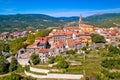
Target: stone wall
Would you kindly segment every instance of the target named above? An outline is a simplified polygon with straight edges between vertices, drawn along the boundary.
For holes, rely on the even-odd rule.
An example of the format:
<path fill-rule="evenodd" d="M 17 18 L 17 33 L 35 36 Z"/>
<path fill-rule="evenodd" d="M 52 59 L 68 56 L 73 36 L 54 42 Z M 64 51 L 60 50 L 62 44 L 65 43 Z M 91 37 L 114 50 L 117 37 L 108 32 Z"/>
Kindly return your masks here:
<path fill-rule="evenodd" d="M 43 73 L 48 73 L 50 71 L 45 69 L 40 69 L 32 67 L 30 67 L 30 71 Z"/>

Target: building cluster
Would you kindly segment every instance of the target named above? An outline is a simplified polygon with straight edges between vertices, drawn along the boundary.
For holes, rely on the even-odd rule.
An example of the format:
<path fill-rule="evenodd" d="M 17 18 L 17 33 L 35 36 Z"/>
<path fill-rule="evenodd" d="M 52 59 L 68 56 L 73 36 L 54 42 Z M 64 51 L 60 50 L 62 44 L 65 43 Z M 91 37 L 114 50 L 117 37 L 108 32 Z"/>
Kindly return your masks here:
<path fill-rule="evenodd" d="M 25 52 L 26 53 L 21 53 L 19 52 L 17 57 L 20 58 L 28 58 L 32 55 L 30 54 L 36 53 L 34 54 L 39 54 L 39 56 L 41 60 L 41 62 L 45 63 L 48 59 L 48 57 L 66 53 L 67 50 L 73 50 L 77 49 L 78 51 L 78 53 L 82 53 L 82 47 L 86 46 L 87 43 L 92 44 L 92 40 L 90 35 L 94 33 L 94 34 L 98 34 L 103 35 L 108 43 L 115 42 L 116 42 L 116 40 L 120 39 L 120 32 L 118 28 L 117 27 L 111 28 L 101 28 L 95 27 L 91 25 L 87 24 L 83 24 L 82 21 L 82 20 L 80 17 L 79 25 L 78 27 L 70 26 L 65 26 L 64 28 L 60 29 L 54 29 L 50 32 L 48 36 L 44 37 L 40 37 L 36 38 L 33 44 L 27 46 Z"/>
<path fill-rule="evenodd" d="M 30 32 L 26 31 L 16 31 L 12 32 L 4 32 L 0 34 L 0 40 L 7 40 L 5 39 L 9 40 L 13 40 L 14 38 L 23 37 L 28 36 L 26 35 Z"/>

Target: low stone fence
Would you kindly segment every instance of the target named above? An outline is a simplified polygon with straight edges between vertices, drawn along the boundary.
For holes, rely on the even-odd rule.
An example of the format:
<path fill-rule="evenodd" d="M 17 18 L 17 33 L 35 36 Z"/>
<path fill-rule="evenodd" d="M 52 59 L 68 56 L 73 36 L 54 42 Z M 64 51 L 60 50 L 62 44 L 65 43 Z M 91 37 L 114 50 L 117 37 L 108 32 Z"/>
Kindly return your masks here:
<path fill-rule="evenodd" d="M 40 69 L 36 68 L 30 66 L 30 71 L 42 73 L 48 73 L 50 71 L 45 69 Z"/>
<path fill-rule="evenodd" d="M 47 78 L 56 78 L 69 79 L 80 79 L 84 76 L 82 75 L 70 74 L 49 74 L 48 73 Z"/>
<path fill-rule="evenodd" d="M 35 74 L 25 71 L 23 72 L 28 76 L 30 76 L 36 78 L 50 78 L 63 79 L 80 79 L 84 76 L 82 75 L 69 74 L 54 74 L 40 75 Z"/>
<path fill-rule="evenodd" d="M 23 72 L 28 76 L 30 76 L 36 78 L 47 78 L 47 76 L 45 75 L 39 75 L 35 74 L 25 71 Z"/>
<path fill-rule="evenodd" d="M 29 65 L 28 61 L 30 60 L 28 59 L 17 59 L 19 64 L 21 64 L 24 68 L 25 65 Z"/>

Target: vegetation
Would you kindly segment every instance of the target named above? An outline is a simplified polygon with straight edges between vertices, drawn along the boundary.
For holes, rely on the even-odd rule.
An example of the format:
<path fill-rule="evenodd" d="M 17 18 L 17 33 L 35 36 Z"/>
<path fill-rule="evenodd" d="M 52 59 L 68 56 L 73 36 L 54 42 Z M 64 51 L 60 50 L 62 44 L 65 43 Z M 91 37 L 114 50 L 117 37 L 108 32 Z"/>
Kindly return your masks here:
<path fill-rule="evenodd" d="M 38 54 L 33 53 L 30 58 L 33 64 L 35 65 L 39 63 L 40 63 L 40 59 Z"/>
<path fill-rule="evenodd" d="M 8 43 L 2 42 L 0 44 L 0 50 L 4 51 L 5 52 L 9 52 L 10 51 L 10 47 Z"/>
<path fill-rule="evenodd" d="M 50 64 L 53 64 L 55 62 L 55 58 L 54 57 L 50 57 L 48 60 L 49 65 Z"/>
<path fill-rule="evenodd" d="M 9 69 L 8 70 L 9 66 L 9 63 L 4 56 L 1 55 L 0 58 L 0 74 L 2 74 L 7 73 Z"/>
<path fill-rule="evenodd" d="M 11 72 L 17 70 L 18 61 L 17 60 L 15 57 L 12 57 L 11 62 L 9 68 L 10 73 Z"/>
<path fill-rule="evenodd" d="M 111 54 L 115 54 L 113 55 L 117 54 L 120 54 L 120 49 L 111 45 L 110 45 L 108 49 L 110 55 Z"/>
<path fill-rule="evenodd" d="M 41 29 L 39 33 L 38 31 L 35 35 L 37 37 L 44 37 L 49 35 L 49 33 L 53 30 L 51 29 L 42 29 L 42 31 Z"/>
<path fill-rule="evenodd" d="M 120 59 L 118 58 L 119 59 L 115 58 L 117 59 L 112 58 L 114 59 L 106 59 L 102 61 L 101 65 L 106 68 L 111 69 L 120 69 Z"/>
<path fill-rule="evenodd" d="M 74 50 L 69 50 L 65 52 L 67 53 L 65 54 L 71 54 L 73 55 L 77 52 Z"/>
<path fill-rule="evenodd" d="M 57 67 L 60 68 L 65 68 L 65 69 L 69 67 L 69 63 L 67 62 L 68 61 L 62 60 L 58 62 Z"/>
<path fill-rule="evenodd" d="M 41 29 L 48 27 L 52 27 L 56 26 L 54 27 L 59 26 L 63 26 L 65 23 L 70 21 L 71 19 L 71 18 L 69 19 L 57 18 L 46 15 L 40 14 L 18 14 L 14 15 L 0 15 L 0 22 L 1 20 L 0 27 L 0 31 L 10 31 L 19 30 L 23 30 L 27 29 L 28 30 L 32 30 L 36 28 Z M 72 20 L 74 20 L 73 17 Z M 77 20 L 79 19 L 78 17 Z"/>
<path fill-rule="evenodd" d="M 1 80 L 37 80 L 31 77 L 22 77 L 21 75 L 17 74 L 14 72 L 12 73 L 8 76 L 1 78 L 0 79 Z"/>
<path fill-rule="evenodd" d="M 27 37 L 27 41 L 30 45 L 31 44 L 35 41 L 35 35 L 33 34 L 29 34 Z"/>
<path fill-rule="evenodd" d="M 119 25 L 115 25 L 114 23 L 119 24 L 120 20 L 120 13 L 108 13 L 106 14 L 98 14 L 90 16 L 89 16 L 85 18 L 84 19 L 85 22 L 93 25 L 99 27 L 103 27 L 101 28 L 106 27 L 116 27 L 114 26 L 120 27 Z"/>
<path fill-rule="evenodd" d="M 10 49 L 12 53 L 13 51 L 13 54 L 16 54 L 19 49 L 24 48 L 25 48 L 27 44 L 24 43 L 25 40 L 26 42 L 26 37 L 22 37 L 18 38 L 14 40 L 11 42 L 10 43 Z"/>
<path fill-rule="evenodd" d="M 60 17 L 57 18 L 46 15 L 40 14 L 17 14 L 15 15 L 0 15 L 0 22 L 1 20 L 0 27 L 0 32 L 7 31 L 22 30 L 26 30 L 24 29 L 31 30 L 32 30 L 36 28 L 38 29 L 42 29 L 47 27 L 62 26 L 69 22 L 78 21 L 79 19 L 79 17 L 62 17 L 58 18 Z M 86 23 L 94 25 L 98 27 L 111 27 L 118 26 L 119 28 L 119 25 L 115 25 L 115 24 L 119 24 L 120 20 L 120 13 L 110 13 L 106 14 L 101 14 L 89 16 L 85 18 L 83 18 L 83 21 Z"/>
<path fill-rule="evenodd" d="M 98 34 L 91 34 L 92 41 L 96 43 L 105 43 L 106 42 L 104 36 L 102 36 Z"/>

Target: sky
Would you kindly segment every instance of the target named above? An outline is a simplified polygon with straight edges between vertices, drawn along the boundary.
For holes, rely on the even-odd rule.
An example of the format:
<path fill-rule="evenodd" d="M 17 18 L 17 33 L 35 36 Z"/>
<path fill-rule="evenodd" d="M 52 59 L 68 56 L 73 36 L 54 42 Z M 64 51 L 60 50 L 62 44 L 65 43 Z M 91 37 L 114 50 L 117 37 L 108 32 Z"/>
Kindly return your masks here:
<path fill-rule="evenodd" d="M 64 17 L 75 16 L 79 16 L 80 14 L 84 16 L 87 16 L 95 14 L 112 13 L 120 13 L 120 0 L 0 0 L 0 14 L 8 15 L 9 14 L 44 14 L 57 17 Z"/>

